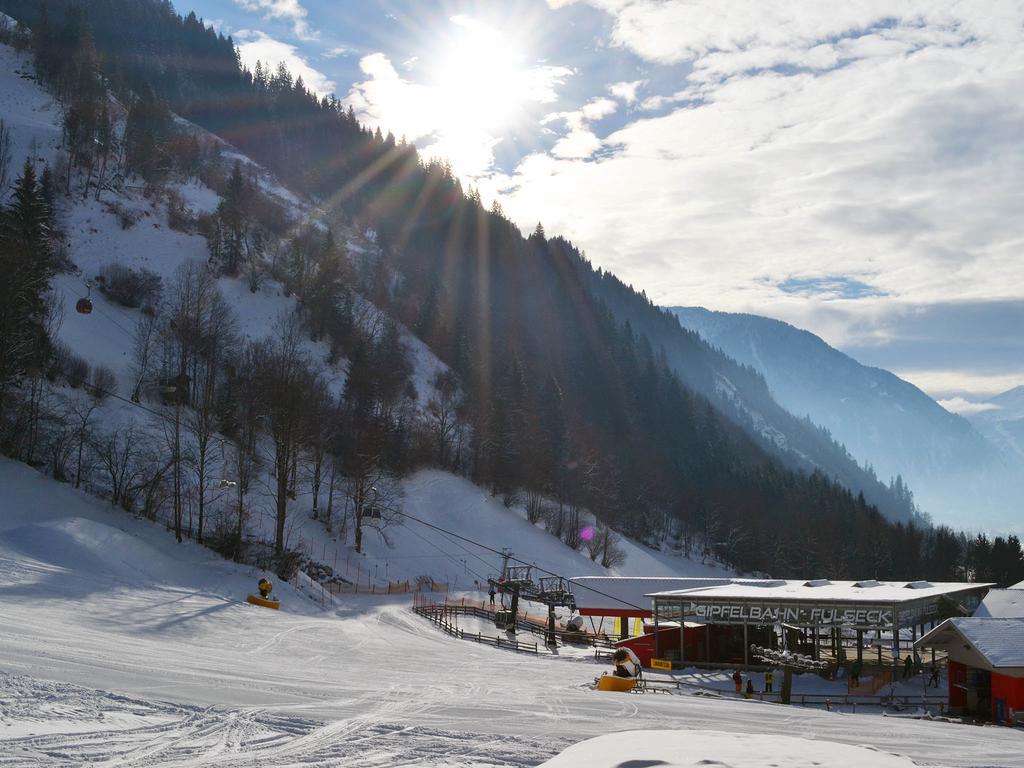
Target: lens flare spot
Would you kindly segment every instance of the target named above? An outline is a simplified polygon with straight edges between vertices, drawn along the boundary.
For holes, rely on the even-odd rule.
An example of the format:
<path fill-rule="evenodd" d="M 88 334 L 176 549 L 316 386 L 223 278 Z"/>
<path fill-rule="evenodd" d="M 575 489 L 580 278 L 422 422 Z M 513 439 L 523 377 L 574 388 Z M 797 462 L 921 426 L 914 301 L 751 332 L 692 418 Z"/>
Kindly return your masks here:
<path fill-rule="evenodd" d="M 586 526 L 581 529 L 580 534 L 580 539 L 583 541 L 589 541 L 593 540 L 596 532 L 594 526 Z"/>

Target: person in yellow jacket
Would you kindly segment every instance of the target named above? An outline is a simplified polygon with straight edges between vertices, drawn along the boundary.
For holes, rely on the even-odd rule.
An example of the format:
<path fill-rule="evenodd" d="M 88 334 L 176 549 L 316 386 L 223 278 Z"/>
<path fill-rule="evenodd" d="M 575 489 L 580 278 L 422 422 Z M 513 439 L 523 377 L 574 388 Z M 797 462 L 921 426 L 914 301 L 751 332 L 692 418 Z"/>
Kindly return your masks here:
<path fill-rule="evenodd" d="M 774 672 L 770 668 L 765 674 L 764 678 L 765 684 L 765 692 L 769 693 L 773 692 Z"/>

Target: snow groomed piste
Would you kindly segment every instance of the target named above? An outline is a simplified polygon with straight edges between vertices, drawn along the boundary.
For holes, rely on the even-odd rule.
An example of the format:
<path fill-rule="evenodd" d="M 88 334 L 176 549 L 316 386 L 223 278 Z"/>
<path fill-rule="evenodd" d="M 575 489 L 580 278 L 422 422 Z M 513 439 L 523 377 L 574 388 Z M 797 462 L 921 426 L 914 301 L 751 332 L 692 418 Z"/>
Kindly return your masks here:
<path fill-rule="evenodd" d="M 5 766 L 28 768 L 104 763 L 131 766 L 243 766 L 334 765 L 371 768 L 409 764 L 444 767 L 540 765 L 571 745 L 621 729 L 658 730 L 688 746 L 656 759 L 726 759 L 706 730 L 738 741 L 755 732 L 769 740 L 750 743 L 749 766 L 770 763 L 769 744 L 785 735 L 797 740 L 778 754 L 841 755 L 856 745 L 870 745 L 882 766 L 887 753 L 903 755 L 921 765 L 1020 767 L 1021 736 L 1005 728 L 980 728 L 764 705 L 728 696 L 636 696 L 594 691 L 592 677 L 610 667 L 582 660 L 520 653 L 455 639 L 435 629 L 409 610 L 409 596 L 349 596 L 325 611 L 288 583 L 276 585 L 281 608 L 273 612 L 242 603 L 261 574 L 231 563 L 192 543 L 177 544 L 161 527 L 131 517 L 19 464 L 0 460 L 0 486 L 5 490 L 0 525 L 0 717 L 0 756 Z M 638 761 L 662 742 L 623 736 L 611 740 Z M 560 765 L 584 765 L 569 752 Z"/>

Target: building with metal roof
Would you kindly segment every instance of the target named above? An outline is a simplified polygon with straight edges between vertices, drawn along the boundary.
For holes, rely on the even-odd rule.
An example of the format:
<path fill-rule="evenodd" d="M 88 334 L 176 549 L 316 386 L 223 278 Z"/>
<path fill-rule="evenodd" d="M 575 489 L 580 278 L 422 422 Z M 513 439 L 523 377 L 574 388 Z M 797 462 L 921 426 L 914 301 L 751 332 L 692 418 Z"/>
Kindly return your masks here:
<path fill-rule="evenodd" d="M 653 625 L 633 650 L 645 658 L 657 658 L 679 667 L 689 663 L 750 663 L 750 645 L 797 648 L 817 659 L 828 656 L 838 665 L 847 659 L 846 647 L 863 664 L 866 634 L 870 634 L 878 665 L 897 663 L 927 627 L 951 616 L 970 616 L 992 585 L 986 584 L 864 580 L 856 581 L 717 578 L 713 579 L 615 579 L 608 577 L 592 583 L 579 578 L 575 582 L 599 588 L 601 594 L 591 598 L 575 587 L 579 609 L 610 616 L 609 611 L 636 611 L 649 603 Z M 638 590 L 657 584 L 670 587 L 644 593 L 644 602 L 639 601 Z"/>
<path fill-rule="evenodd" d="M 967 618 L 959 617 L 946 620 L 916 642 L 915 648 L 944 651 L 948 657 L 949 701 L 952 710 L 995 722 L 1014 722 L 1016 713 L 1024 712 L 1024 618 L 997 618 L 976 616 Z"/>

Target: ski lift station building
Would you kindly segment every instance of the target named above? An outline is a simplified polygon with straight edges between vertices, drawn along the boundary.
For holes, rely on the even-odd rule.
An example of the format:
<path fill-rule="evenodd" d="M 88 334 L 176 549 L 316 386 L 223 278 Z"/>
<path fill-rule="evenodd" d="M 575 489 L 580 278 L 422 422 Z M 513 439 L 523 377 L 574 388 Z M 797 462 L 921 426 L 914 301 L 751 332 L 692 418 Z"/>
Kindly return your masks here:
<path fill-rule="evenodd" d="M 784 640 L 787 647 L 821 660 L 833 659 L 837 664 L 854 657 L 865 664 L 876 660 L 865 656 L 870 646 L 879 664 L 897 664 L 927 630 L 948 617 L 971 616 L 993 584 L 960 583 L 852 581 L 719 578 L 668 578 L 580 577 L 572 580 L 577 607 L 583 616 L 637 617 L 645 620 L 644 635 L 621 641 L 635 652 L 646 667 L 655 659 L 676 668 L 692 664 L 750 664 L 750 645 L 778 648 Z"/>
<path fill-rule="evenodd" d="M 1024 722 L 1024 582 L 1008 589 L 991 589 L 971 618 L 950 618 L 917 641 L 917 647 L 923 650 L 940 650 L 946 653 L 948 660 L 949 703 L 952 710 L 999 723 Z"/>

